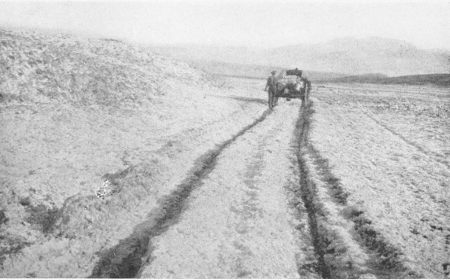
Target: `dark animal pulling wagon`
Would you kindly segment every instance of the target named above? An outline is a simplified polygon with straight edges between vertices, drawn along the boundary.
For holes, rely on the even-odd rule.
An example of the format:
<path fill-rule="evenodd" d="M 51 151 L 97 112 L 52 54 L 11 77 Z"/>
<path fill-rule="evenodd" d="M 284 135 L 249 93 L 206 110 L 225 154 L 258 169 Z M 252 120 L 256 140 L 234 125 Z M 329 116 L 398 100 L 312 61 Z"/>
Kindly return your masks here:
<path fill-rule="evenodd" d="M 311 89 L 311 85 L 310 81 L 302 76 L 302 70 L 295 69 L 293 70 L 284 70 L 280 72 L 278 76 L 275 77 L 275 85 L 269 88 L 269 98 L 268 102 L 271 109 L 277 104 L 279 98 L 285 98 L 289 101 L 291 99 L 297 99 L 297 98 L 302 100 L 302 106 L 306 105 L 309 97 L 309 93 Z"/>

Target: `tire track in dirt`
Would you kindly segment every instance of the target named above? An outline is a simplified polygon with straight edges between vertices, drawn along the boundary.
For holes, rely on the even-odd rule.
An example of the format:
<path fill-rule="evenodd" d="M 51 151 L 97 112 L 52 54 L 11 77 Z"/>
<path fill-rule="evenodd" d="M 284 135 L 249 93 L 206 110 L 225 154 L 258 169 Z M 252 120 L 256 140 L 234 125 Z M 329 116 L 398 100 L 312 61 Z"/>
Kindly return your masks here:
<path fill-rule="evenodd" d="M 327 160 L 321 157 L 319 153 L 308 141 L 308 137 L 313 110 L 311 104 L 300 111 L 295 133 L 298 140 L 297 158 L 301 175 L 300 180 L 301 196 L 309 215 L 310 230 L 313 240 L 318 261 L 317 269 L 323 278 L 365 278 L 375 276 L 379 278 L 393 277 L 398 278 L 416 278 L 420 276 L 403 265 L 400 251 L 390 244 L 371 226 L 372 222 L 363 215 L 364 211 L 351 207 L 347 207 L 347 200 L 348 194 L 343 190 L 339 179 L 333 175 L 329 168 Z M 336 230 L 337 228 L 330 219 L 345 219 L 353 224 L 353 229 L 344 226 L 343 230 Z M 357 263 L 354 253 L 359 251 L 363 252 L 359 256 L 366 257 L 364 261 Z M 324 201 L 324 189 L 329 195 L 330 201 Z M 330 213 L 330 209 L 334 209 L 334 214 Z"/>
<path fill-rule="evenodd" d="M 325 247 L 320 243 L 323 243 L 323 238 L 319 233 L 316 213 L 319 211 L 313 201 L 313 190 L 308 184 L 306 166 L 301 153 L 301 147 L 306 146 L 308 142 L 309 122 L 305 121 L 311 105 L 311 102 L 306 113 L 304 108 L 301 109 L 295 129 L 294 135 L 298 144 L 297 153 L 298 166 L 300 170 L 300 195 L 307 210 L 309 219 L 310 231 L 313 241 L 313 243 L 317 257 L 317 272 L 324 278 L 331 278 L 331 272 L 329 267 L 325 261 Z"/>
<path fill-rule="evenodd" d="M 209 174 L 213 169 L 216 163 L 217 158 L 224 149 L 249 130 L 263 121 L 272 111 L 266 110 L 262 115 L 253 122 L 242 129 L 232 137 L 224 142 L 216 148 L 204 154 L 195 161 L 194 166 L 185 180 L 169 195 L 162 199 L 159 208 L 150 212 L 148 216 L 147 220 L 136 226 L 132 234 L 127 238 L 122 240 L 114 247 L 99 253 L 101 256 L 90 277 L 99 278 L 128 278 L 135 277 L 142 265 L 142 257 L 147 254 L 148 246 L 152 238 L 161 234 L 166 231 L 169 227 L 175 223 L 184 209 L 186 200 L 189 196 L 193 189 L 199 186 L 203 178 Z"/>
<path fill-rule="evenodd" d="M 341 217 L 351 223 L 352 237 L 355 242 L 369 257 L 366 262 L 368 270 L 379 278 L 384 278 L 388 277 L 397 278 L 415 278 L 420 277 L 417 273 L 411 270 L 404 265 L 402 261 L 403 253 L 397 248 L 385 239 L 372 225 L 372 221 L 366 217 L 362 209 L 346 205 L 349 194 L 343 190 L 340 180 L 331 172 L 328 161 L 322 157 L 318 151 L 311 145 L 307 148 L 320 179 L 324 182 L 327 191 L 335 203 L 337 208 L 341 210 Z"/>
<path fill-rule="evenodd" d="M 163 234 L 152 240 L 153 252 L 146 256 L 148 263 L 139 275 L 146 278 L 210 278 L 260 277 L 264 278 L 281 277 L 317 277 L 317 274 L 306 266 L 314 263 L 314 253 L 309 238 L 302 239 L 307 219 L 303 214 L 298 221 L 288 203 L 291 185 L 298 182 L 296 162 L 291 160 L 293 153 L 290 143 L 293 127 L 297 118 L 298 102 L 281 106 L 264 123 L 253 129 L 231 145 L 220 155 L 216 167 L 202 182 L 202 187 L 194 191 L 189 199 L 189 206 L 183 213 L 179 222 Z"/>

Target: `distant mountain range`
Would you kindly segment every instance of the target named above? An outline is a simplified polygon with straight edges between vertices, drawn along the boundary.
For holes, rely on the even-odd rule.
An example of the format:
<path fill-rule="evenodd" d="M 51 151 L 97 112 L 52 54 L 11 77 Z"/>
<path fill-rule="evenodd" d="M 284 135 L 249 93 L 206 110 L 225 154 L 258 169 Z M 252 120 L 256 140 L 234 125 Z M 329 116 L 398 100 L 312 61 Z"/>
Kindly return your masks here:
<path fill-rule="evenodd" d="M 296 67 L 313 71 L 341 73 L 352 75 L 372 73 L 380 73 L 390 76 L 443 73 L 450 73 L 450 50 L 426 50 L 420 49 L 409 43 L 399 40 L 374 37 L 364 39 L 346 38 L 337 39 L 324 43 L 294 45 L 268 49 L 260 48 L 232 47 L 224 47 L 193 45 L 159 46 L 151 46 L 153 50 L 159 53 L 175 57 L 179 59 L 195 61 L 211 61 L 241 64 L 262 65 L 281 67 Z"/>
<path fill-rule="evenodd" d="M 189 64 L 194 67 L 208 73 L 213 74 L 220 76 L 224 76 L 241 78 L 258 79 L 266 79 L 269 74 L 272 70 L 280 71 L 284 69 L 282 67 L 263 65 L 244 64 L 210 61 L 201 60 L 195 61 L 191 60 Z M 343 78 L 347 75 L 340 73 L 327 72 L 315 71 L 311 71 L 307 70 L 302 72 L 309 80 L 314 81 L 322 81 L 333 80 L 339 78 Z"/>

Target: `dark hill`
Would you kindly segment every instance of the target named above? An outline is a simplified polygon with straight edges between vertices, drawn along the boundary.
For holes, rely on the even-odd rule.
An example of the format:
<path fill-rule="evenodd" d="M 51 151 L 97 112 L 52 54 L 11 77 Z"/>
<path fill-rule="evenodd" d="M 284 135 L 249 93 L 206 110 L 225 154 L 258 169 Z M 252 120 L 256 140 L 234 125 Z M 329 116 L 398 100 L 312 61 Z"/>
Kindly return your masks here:
<path fill-rule="evenodd" d="M 415 75 L 411 75 L 392 77 L 388 77 L 384 75 L 378 74 L 369 74 L 367 75 L 363 75 L 349 76 L 332 79 L 325 82 L 344 83 L 362 83 L 385 84 L 395 84 L 418 85 L 435 85 L 443 87 L 450 87 L 450 74 L 437 74 Z"/>

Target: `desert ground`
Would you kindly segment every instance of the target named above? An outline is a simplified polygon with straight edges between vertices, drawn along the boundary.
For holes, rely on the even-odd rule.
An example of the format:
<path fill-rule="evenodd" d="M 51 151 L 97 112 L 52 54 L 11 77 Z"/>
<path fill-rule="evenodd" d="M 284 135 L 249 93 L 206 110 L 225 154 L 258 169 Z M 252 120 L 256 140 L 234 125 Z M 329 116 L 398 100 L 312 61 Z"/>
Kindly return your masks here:
<path fill-rule="evenodd" d="M 44 35 L 0 29 L 0 277 L 122 277 L 169 278 L 447 278 L 450 272 L 450 160 L 450 94 L 448 88 L 428 86 L 314 83 L 309 104 L 303 107 L 299 100 L 281 100 L 273 110 L 268 110 L 265 80 L 214 76 L 182 61 L 156 54 L 143 47 L 132 46 L 119 41 Z"/>

